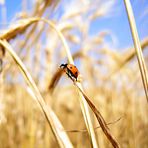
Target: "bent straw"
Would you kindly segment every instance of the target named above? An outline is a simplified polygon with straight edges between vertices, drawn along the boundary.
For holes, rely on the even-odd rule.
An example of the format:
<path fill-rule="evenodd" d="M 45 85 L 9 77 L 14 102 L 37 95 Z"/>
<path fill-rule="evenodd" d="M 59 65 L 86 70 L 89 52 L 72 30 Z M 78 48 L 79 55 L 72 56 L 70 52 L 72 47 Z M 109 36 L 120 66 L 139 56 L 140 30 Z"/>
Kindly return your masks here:
<path fill-rule="evenodd" d="M 106 136 L 114 148 L 120 148 L 120 145 L 119 144 L 111 133 L 108 127 L 106 122 L 103 117 L 99 111 L 96 107 L 90 100 L 79 86 L 74 82 L 75 85 L 79 90 L 82 94 L 92 110 L 96 117 L 98 121 L 103 132 Z"/>
<path fill-rule="evenodd" d="M 79 100 L 80 104 L 84 119 L 89 135 L 91 142 L 92 147 L 94 148 L 98 148 L 97 143 L 95 136 L 95 134 L 91 120 L 90 114 L 89 111 L 88 106 L 83 96 L 79 90 Z M 70 50 L 64 37 L 62 33 L 56 27 L 52 22 L 47 20 L 43 18 L 39 18 L 39 20 L 41 20 L 47 23 L 56 31 L 62 42 L 64 47 L 65 47 L 65 49 L 69 62 L 70 63 L 74 65 L 74 62 L 72 56 L 70 52 Z M 82 89 L 82 85 L 78 82 L 77 81 L 77 85 Z"/>
<path fill-rule="evenodd" d="M 20 21 L 19 24 L 18 24 L 14 26 L 9 30 L 8 30 L 4 33 L 1 35 L 0 34 L 0 39 L 4 39 L 9 40 L 15 37 L 16 35 L 21 33 L 26 30 L 27 27 L 36 22 L 41 21 L 45 22 L 46 23 L 56 31 L 58 36 L 59 36 L 62 42 L 64 47 L 65 47 L 65 49 L 69 62 L 70 63 L 74 64 L 71 53 L 63 35 L 62 35 L 61 31 L 58 30 L 52 21 L 49 21 L 43 18 L 33 17 L 34 18 L 25 19 Z M 91 142 L 92 147 L 96 148 L 98 147 L 97 144 L 95 136 L 95 134 L 92 124 L 88 107 L 86 102 L 81 93 L 78 94 L 80 95 L 79 100 L 80 104 L 84 119 L 89 135 Z M 81 84 L 79 83 L 77 84 L 80 85 L 81 88 Z"/>
<path fill-rule="evenodd" d="M 47 120 L 50 127 L 60 147 L 63 148 L 67 147 L 68 148 L 73 148 L 73 147 L 66 133 L 65 132 L 61 132 L 61 127 L 63 130 L 63 128 L 60 122 L 55 114 L 50 107 L 45 104 L 44 100 L 37 87 L 31 76 L 25 66 L 21 60 L 16 54 L 10 45 L 6 40 L 0 40 L 0 44 L 7 50 L 13 59 L 16 63 L 23 75 L 28 85 L 31 89 L 32 93 L 32 95 L 38 103 L 41 108 L 46 119 Z"/>

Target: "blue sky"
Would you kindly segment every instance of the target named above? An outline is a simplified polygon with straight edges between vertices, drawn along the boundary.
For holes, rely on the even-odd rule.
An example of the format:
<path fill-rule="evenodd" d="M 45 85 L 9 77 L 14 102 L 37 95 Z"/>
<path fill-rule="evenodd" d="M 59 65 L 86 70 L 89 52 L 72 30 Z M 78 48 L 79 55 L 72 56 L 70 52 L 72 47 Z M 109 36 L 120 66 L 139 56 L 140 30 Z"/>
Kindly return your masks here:
<path fill-rule="evenodd" d="M 92 26 L 89 33 L 94 34 L 103 30 L 110 30 L 114 35 L 117 39 L 117 44 L 114 46 L 117 48 L 125 48 L 133 45 L 133 44 L 130 31 L 128 22 L 124 5 L 123 0 L 120 0 L 114 8 L 115 10 L 115 16 L 100 18 L 96 20 L 92 23 Z M 139 36 L 141 40 L 147 36 L 148 36 L 148 18 L 147 20 L 148 14 L 148 0 L 131 0 L 132 5 L 136 21 Z M 10 21 L 14 18 L 15 14 L 21 10 L 22 8 L 21 4 L 22 0 L 6 0 L 5 2 L 7 10 L 7 23 L 9 24 Z M 0 22 L 2 22 L 2 15 L 0 14 Z M 2 12 L 2 6 L 0 6 L 0 13 Z M 111 40 L 110 38 L 106 38 L 106 40 Z M 0 28 L 2 28 L 2 25 L 0 25 Z M 144 13 L 147 12 L 146 14 Z M 117 8 L 117 12 L 116 10 Z"/>
<path fill-rule="evenodd" d="M 107 29 L 111 30 L 111 31 L 118 39 L 118 43 L 117 47 L 122 48 L 130 46 L 132 46 L 132 39 L 130 31 L 130 29 L 127 17 L 123 0 L 119 0 L 121 1 L 116 5 L 118 10 L 116 11 L 114 11 L 118 13 L 119 14 L 115 14 L 115 16 L 103 18 L 100 19 L 95 21 L 93 25 L 98 27 L 92 27 L 92 32 L 96 32 L 96 30 L 102 31 L 101 30 Z M 148 0 L 131 0 L 131 2 L 133 9 L 136 21 L 137 28 L 138 30 L 139 36 L 141 40 L 147 36 L 148 36 L 148 21 L 147 16 L 148 18 L 148 12 L 147 15 L 143 15 L 144 13 L 144 11 L 148 10 Z"/>

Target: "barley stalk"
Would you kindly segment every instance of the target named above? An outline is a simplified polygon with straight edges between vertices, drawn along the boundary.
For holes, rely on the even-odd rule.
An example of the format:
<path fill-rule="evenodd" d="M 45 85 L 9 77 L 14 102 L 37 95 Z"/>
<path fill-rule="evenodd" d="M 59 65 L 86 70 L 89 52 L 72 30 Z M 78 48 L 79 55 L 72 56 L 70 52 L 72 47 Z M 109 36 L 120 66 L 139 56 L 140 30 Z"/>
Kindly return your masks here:
<path fill-rule="evenodd" d="M 139 67 L 141 74 L 143 84 L 144 88 L 147 101 L 148 103 L 148 75 L 144 59 L 141 48 L 140 41 L 139 39 L 137 30 L 135 21 L 133 11 L 132 12 L 132 7 L 130 1 L 131 0 L 124 0 L 124 5 L 125 3 L 126 10 L 128 17 L 128 19 L 130 26 L 131 31 L 134 44 L 137 56 L 137 60 L 138 60 Z"/>
<path fill-rule="evenodd" d="M 70 147 L 71 148 L 73 147 L 66 133 L 65 132 L 61 132 L 61 127 L 63 130 L 63 128 L 60 122 L 50 107 L 45 104 L 44 100 L 37 87 L 31 76 L 25 66 L 21 60 L 16 54 L 9 43 L 5 40 L 0 40 L 0 44 L 7 50 L 12 57 L 13 59 L 16 63 L 23 75 L 28 85 L 32 91 L 32 93 L 34 97 L 37 101 L 39 105 L 40 106 L 43 113 L 46 118 L 51 129 L 60 147 L 63 148 L 67 147 L 68 148 Z"/>
<path fill-rule="evenodd" d="M 0 36 L 0 39 L 6 39 L 8 40 L 15 37 L 18 33 L 22 33 L 22 31 L 24 31 L 27 27 L 33 23 L 37 22 L 38 21 L 42 21 L 46 23 L 56 31 L 62 42 L 64 47 L 65 47 L 65 49 L 69 62 L 70 63 L 74 64 L 74 62 L 68 46 L 64 37 L 60 30 L 58 30 L 52 21 L 49 21 L 43 18 L 38 18 L 39 17 L 35 18 L 31 18 L 27 20 L 22 21 L 20 21 L 24 23 L 21 23 L 17 26 L 14 27 L 14 29 L 9 30 L 4 34 Z M 79 100 L 80 104 L 83 115 L 86 125 L 89 135 L 91 142 L 92 147 L 97 148 L 98 146 L 97 147 L 97 142 L 95 136 L 95 134 L 91 120 L 90 114 L 89 111 L 88 106 L 84 98 L 81 93 L 78 94 L 80 95 Z M 78 85 L 82 88 L 81 84 L 79 82 Z"/>
<path fill-rule="evenodd" d="M 77 83 L 75 83 L 75 85 L 79 90 L 82 94 L 92 110 L 96 117 L 99 123 L 102 130 L 110 142 L 114 148 L 120 148 L 120 145 L 119 144 L 111 133 L 108 127 L 106 122 L 103 117 L 99 111 L 95 106 L 86 95 L 82 89 L 81 89 Z"/>
<path fill-rule="evenodd" d="M 91 142 L 91 144 L 93 148 L 97 148 L 98 146 L 97 147 L 97 142 L 95 136 L 95 134 L 91 120 L 90 114 L 89 111 L 88 106 L 82 94 L 79 91 L 79 100 L 81 108 L 85 122 L 89 135 Z M 64 47 L 65 47 L 65 49 L 69 62 L 69 63 L 74 64 L 74 62 L 68 46 L 66 41 L 63 35 L 60 30 L 58 30 L 52 21 L 49 21 L 43 18 L 37 18 L 39 21 L 43 21 L 47 23 L 56 31 L 62 42 Z M 77 81 L 77 86 L 78 84 L 81 89 L 82 89 L 82 87 L 80 83 L 78 82 Z"/>

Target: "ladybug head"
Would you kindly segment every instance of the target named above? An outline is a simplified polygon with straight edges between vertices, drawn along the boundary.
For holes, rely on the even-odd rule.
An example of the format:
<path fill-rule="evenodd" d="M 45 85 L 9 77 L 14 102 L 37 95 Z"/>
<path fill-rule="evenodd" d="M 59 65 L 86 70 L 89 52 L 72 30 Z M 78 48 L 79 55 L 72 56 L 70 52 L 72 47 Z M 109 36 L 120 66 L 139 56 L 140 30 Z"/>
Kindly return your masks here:
<path fill-rule="evenodd" d="M 68 64 L 62 64 L 61 63 L 60 68 L 66 68 Z"/>

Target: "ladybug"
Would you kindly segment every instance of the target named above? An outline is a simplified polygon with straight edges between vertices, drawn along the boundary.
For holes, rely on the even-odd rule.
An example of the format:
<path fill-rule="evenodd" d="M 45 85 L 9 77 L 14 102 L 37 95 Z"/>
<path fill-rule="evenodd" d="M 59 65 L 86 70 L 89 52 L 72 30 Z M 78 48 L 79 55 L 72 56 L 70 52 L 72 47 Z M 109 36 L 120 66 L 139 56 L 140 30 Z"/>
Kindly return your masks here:
<path fill-rule="evenodd" d="M 69 77 L 73 80 L 76 80 L 76 82 L 79 74 L 79 72 L 76 66 L 72 64 L 66 64 L 68 63 L 64 64 L 61 64 L 60 67 L 63 68 L 68 76 Z"/>

